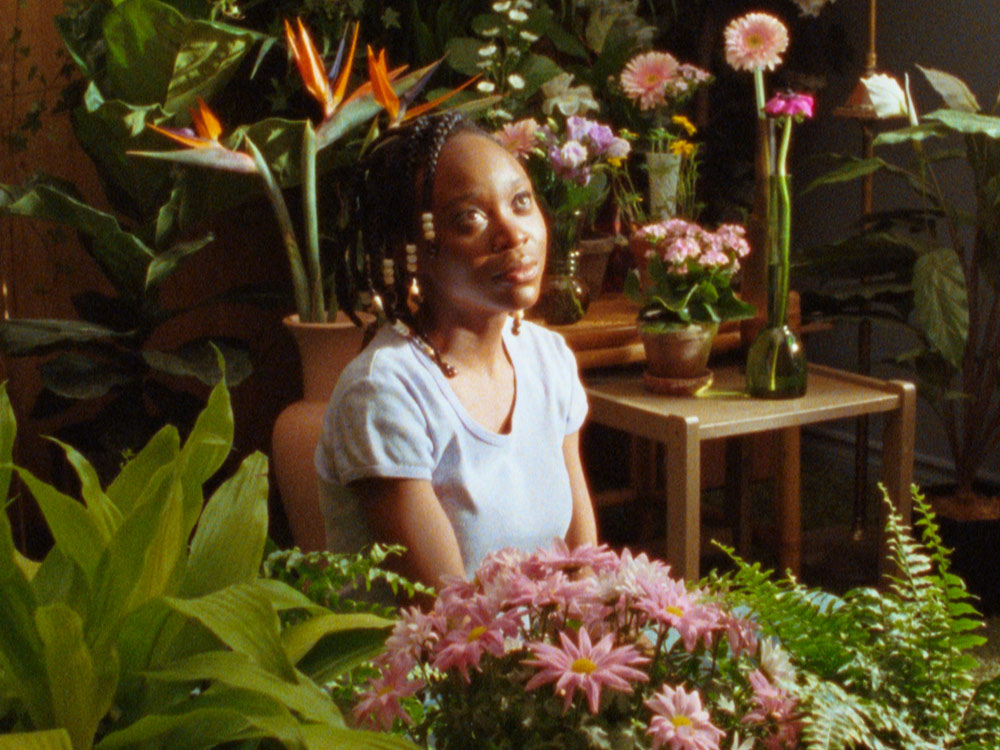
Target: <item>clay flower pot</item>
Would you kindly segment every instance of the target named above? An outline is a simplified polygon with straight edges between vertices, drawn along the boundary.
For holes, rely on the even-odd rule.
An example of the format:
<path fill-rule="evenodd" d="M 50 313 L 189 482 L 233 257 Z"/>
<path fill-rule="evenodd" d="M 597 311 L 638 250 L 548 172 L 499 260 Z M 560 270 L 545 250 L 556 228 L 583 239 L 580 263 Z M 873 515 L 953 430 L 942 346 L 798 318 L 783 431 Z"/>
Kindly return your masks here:
<path fill-rule="evenodd" d="M 707 365 L 713 342 L 718 330 L 718 323 L 668 324 L 651 325 L 640 322 L 638 329 L 647 359 L 647 369 L 644 375 L 644 384 L 651 391 L 673 395 L 693 395 L 708 387 L 712 381 L 712 374 Z"/>

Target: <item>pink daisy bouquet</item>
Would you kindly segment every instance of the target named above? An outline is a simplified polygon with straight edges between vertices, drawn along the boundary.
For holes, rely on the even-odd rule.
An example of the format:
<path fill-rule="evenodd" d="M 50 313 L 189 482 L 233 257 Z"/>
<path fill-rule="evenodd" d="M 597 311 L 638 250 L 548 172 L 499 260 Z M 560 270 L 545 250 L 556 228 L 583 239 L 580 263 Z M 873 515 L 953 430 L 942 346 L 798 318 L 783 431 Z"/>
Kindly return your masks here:
<path fill-rule="evenodd" d="M 782 649 L 759 636 L 755 623 L 729 608 L 721 598 L 670 576 L 668 565 L 625 550 L 619 555 L 604 546 L 570 549 L 558 539 L 551 548 L 530 554 L 505 549 L 485 559 L 472 581 L 458 580 L 444 587 L 430 610 L 405 609 L 375 663 L 377 670 L 353 711 L 358 722 L 403 732 L 423 746 L 441 749 L 474 747 L 515 749 L 617 747 L 702 750 L 794 747 L 802 725 L 802 708 L 794 694 L 796 675 Z"/>
<path fill-rule="evenodd" d="M 562 127 L 552 118 L 541 125 L 531 117 L 508 124 L 495 134 L 496 138 L 525 165 L 538 195 L 552 220 L 554 250 L 570 250 L 584 221 L 593 221 L 594 215 L 607 198 L 614 175 L 621 171 L 631 148 L 631 144 L 605 124 L 576 115 L 566 118 Z"/>
<path fill-rule="evenodd" d="M 630 270 L 625 280 L 624 291 L 627 297 L 641 306 L 638 319 L 646 326 L 720 322 L 752 317 L 755 311 L 754 307 L 739 298 L 732 287 L 732 279 L 750 250 L 743 226 L 725 223 L 712 231 L 695 222 L 675 218 L 639 227 L 632 235 L 629 243 L 639 255 L 637 268 Z"/>

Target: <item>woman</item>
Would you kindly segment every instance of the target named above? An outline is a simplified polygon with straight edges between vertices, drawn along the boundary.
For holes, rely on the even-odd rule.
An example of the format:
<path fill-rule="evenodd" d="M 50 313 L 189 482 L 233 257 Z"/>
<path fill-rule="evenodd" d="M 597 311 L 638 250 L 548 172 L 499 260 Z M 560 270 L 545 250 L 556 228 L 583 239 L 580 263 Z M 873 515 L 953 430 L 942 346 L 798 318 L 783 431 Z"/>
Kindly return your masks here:
<path fill-rule="evenodd" d="M 580 460 L 578 432 L 587 410 L 573 355 L 559 336 L 520 318 L 538 298 L 547 245 L 546 225 L 527 175 L 516 159 L 482 131 L 456 114 L 421 119 L 383 136 L 363 164 L 359 218 L 367 259 L 384 257 L 381 268 L 370 268 L 370 292 L 394 324 L 381 327 L 370 344 L 343 372 L 331 398 L 317 452 L 329 546 L 338 550 L 362 544 L 366 536 L 407 546 L 402 571 L 412 579 L 439 586 L 445 576 L 470 576 L 485 555 L 509 545 L 530 551 L 561 536 L 570 546 L 596 542 L 595 519 Z"/>

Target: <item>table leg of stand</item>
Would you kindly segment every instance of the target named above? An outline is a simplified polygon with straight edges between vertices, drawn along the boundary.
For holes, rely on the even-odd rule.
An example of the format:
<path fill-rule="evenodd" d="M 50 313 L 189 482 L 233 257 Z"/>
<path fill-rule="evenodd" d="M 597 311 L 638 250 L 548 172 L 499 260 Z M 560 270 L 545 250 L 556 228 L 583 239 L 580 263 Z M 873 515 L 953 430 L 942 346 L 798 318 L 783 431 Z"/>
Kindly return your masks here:
<path fill-rule="evenodd" d="M 800 449 L 801 427 L 782 428 L 778 433 L 778 449 L 774 480 L 775 484 L 775 507 L 777 520 L 779 569 L 783 571 L 790 571 L 797 576 L 801 573 L 801 547 L 802 539 L 801 516 L 801 464 Z"/>
<path fill-rule="evenodd" d="M 913 383 L 903 381 L 890 381 L 898 390 L 900 402 L 899 409 L 886 413 L 883 439 L 882 470 L 883 482 L 891 500 L 907 526 L 911 525 L 912 501 L 910 493 L 913 477 L 916 399 L 916 389 Z M 886 538 L 883 532 L 880 536 L 879 564 L 880 572 L 885 573 L 888 568 L 884 543 Z M 882 503 L 880 516 L 884 530 L 886 509 Z"/>
<path fill-rule="evenodd" d="M 671 566 L 674 575 L 689 580 L 699 579 L 700 551 L 700 506 L 701 498 L 699 421 L 694 417 L 687 418 L 672 416 L 668 418 L 665 458 L 667 514 L 667 559 Z"/>

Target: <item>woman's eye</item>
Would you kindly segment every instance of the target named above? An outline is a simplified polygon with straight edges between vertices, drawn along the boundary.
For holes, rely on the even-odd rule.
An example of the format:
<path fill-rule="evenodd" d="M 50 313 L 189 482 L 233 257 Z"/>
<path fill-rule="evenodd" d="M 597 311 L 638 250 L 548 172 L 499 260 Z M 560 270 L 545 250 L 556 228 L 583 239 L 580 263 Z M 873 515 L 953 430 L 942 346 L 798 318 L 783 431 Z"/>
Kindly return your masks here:
<path fill-rule="evenodd" d="M 519 210 L 525 210 L 530 209 L 533 203 L 533 194 L 529 191 L 524 191 L 516 195 L 513 202 L 515 208 Z"/>
<path fill-rule="evenodd" d="M 455 224 L 460 227 L 465 228 L 474 226 L 480 219 L 482 215 L 479 209 L 471 208 L 469 209 L 463 210 L 456 214 L 455 219 Z"/>

